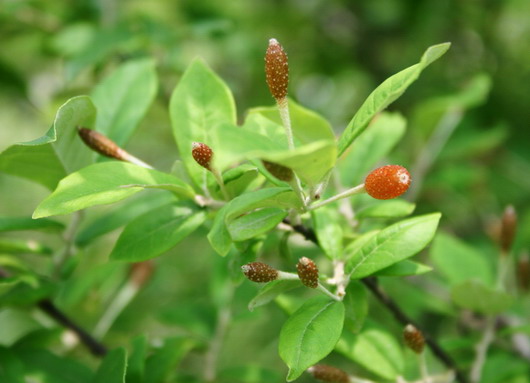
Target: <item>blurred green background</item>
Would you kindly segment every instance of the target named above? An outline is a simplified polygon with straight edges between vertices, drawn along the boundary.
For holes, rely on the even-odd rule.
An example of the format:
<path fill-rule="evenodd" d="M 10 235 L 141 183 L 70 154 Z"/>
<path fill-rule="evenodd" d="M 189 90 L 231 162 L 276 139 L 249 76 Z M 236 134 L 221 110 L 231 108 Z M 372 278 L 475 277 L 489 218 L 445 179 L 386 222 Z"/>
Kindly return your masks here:
<path fill-rule="evenodd" d="M 453 117 L 454 130 L 445 142 L 440 139 L 440 153 L 428 169 L 413 198 L 418 202 L 417 213 L 442 211 L 444 229 L 491 252 L 488 236 L 492 223 L 508 203 L 516 205 L 521 221 L 516 254 L 527 248 L 530 238 L 530 141 L 528 137 L 530 94 L 530 8 L 529 0 L 483 1 L 397 0 L 261 0 L 142 1 L 90 0 L 64 1 L 42 0 L 0 0 L 0 151 L 14 143 L 38 138 L 48 129 L 59 106 L 72 96 L 88 93 L 119 64 L 136 57 L 155 57 L 160 83 L 157 98 L 126 149 L 160 169 L 168 171 L 178 155 L 171 132 L 167 108 L 171 92 L 193 57 L 200 56 L 227 82 L 235 95 L 240 121 L 249 107 L 273 103 L 264 81 L 263 57 L 269 38 L 279 39 L 290 57 L 290 96 L 329 119 L 339 134 L 371 91 L 387 77 L 417 62 L 427 46 L 447 41 L 453 42 L 450 51 L 422 74 L 421 79 L 388 109 L 401 112 L 409 121 L 407 135 L 388 159 L 414 169 L 421 152 L 438 142 L 435 133 L 445 117 Z M 162 257 L 154 281 L 120 317 L 110 343 L 123 343 L 135 332 L 146 328 L 161 336 L 175 333 L 174 328 L 158 324 L 199 323 L 193 331 L 208 337 L 212 308 L 205 290 L 215 289 L 211 276 L 227 267 L 209 250 L 202 231 L 181 244 L 179 248 Z M 284 372 L 276 354 L 276 343 L 268 341 L 276 335 L 285 315 L 278 308 L 259 313 L 247 313 L 245 305 L 256 289 L 252 286 L 237 291 L 241 295 L 234 319 L 243 324 L 228 336 L 231 349 L 221 358 L 228 377 L 237 362 L 271 366 L 272 381 Z M 124 267 L 115 265 L 93 266 L 104 263 L 115 236 L 91 246 L 82 262 L 90 263 L 86 286 L 102 281 L 100 296 L 89 295 L 81 304 L 79 298 L 87 296 L 88 287 L 76 285 L 58 300 L 63 307 L 85 313 L 83 324 L 92 327 L 100 314 L 99 304 L 107 299 L 125 275 Z M 0 215 L 29 215 L 49 192 L 37 184 L 0 173 Z M 189 370 L 200 370 L 200 357 L 187 360 Z M 242 333 L 259 334 L 254 348 Z M 89 216 L 105 210 L 105 206 L 88 212 Z"/>

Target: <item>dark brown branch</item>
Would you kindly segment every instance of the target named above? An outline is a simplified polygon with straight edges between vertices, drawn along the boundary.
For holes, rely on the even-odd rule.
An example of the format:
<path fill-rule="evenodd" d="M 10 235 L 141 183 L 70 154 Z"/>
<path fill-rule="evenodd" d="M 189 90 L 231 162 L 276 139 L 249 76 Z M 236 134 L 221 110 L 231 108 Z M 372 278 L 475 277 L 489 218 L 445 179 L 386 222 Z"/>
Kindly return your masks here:
<path fill-rule="evenodd" d="M 38 302 L 37 306 L 43 311 L 64 327 L 74 332 L 79 339 L 90 351 L 94 356 L 104 356 L 107 352 L 106 347 L 94 338 L 87 332 L 73 321 L 64 313 L 55 306 L 53 302 L 48 299 L 45 299 Z"/>
<path fill-rule="evenodd" d="M 455 372 L 456 379 L 461 383 L 468 383 L 468 379 L 458 367 L 452 357 L 446 353 L 440 345 L 423 330 L 421 328 L 418 324 L 407 315 L 403 311 L 393 299 L 387 295 L 377 283 L 377 279 L 373 277 L 362 278 L 361 281 L 373 294 L 393 315 L 396 320 L 404 326 L 412 324 L 422 332 L 428 345 L 435 356 L 449 368 Z M 314 232 L 312 229 L 302 225 L 291 225 L 287 219 L 283 222 L 289 225 L 306 239 L 314 243 L 319 246 L 318 241 Z"/>
<path fill-rule="evenodd" d="M 106 347 L 94 338 L 87 332 L 77 324 L 58 308 L 54 304 L 50 299 L 44 299 L 38 302 L 37 301 L 37 306 L 43 311 L 60 324 L 66 328 L 74 332 L 79 339 L 90 351 L 94 356 L 104 356 L 107 352 Z M 0 267 L 0 278 L 9 278 L 10 273 Z"/>

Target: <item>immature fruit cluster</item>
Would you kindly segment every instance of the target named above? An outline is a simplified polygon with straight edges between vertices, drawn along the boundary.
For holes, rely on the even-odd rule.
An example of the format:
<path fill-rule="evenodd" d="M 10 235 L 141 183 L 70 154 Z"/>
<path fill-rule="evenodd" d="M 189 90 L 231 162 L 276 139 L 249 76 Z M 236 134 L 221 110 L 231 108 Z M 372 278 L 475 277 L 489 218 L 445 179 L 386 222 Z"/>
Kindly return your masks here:
<path fill-rule="evenodd" d="M 321 365 L 314 365 L 307 370 L 312 374 L 314 378 L 324 382 L 331 383 L 349 383 L 350 379 L 347 373 L 340 369 L 328 365 L 324 365 L 320 364 Z"/>
<path fill-rule="evenodd" d="M 118 160 L 127 161 L 127 153 L 122 149 L 113 141 L 104 135 L 92 129 L 81 127 L 77 127 L 78 133 L 81 138 L 86 145 L 93 150 L 107 157 L 118 159 Z"/>
<path fill-rule="evenodd" d="M 195 161 L 201 166 L 211 171 L 211 163 L 213 152 L 211 148 L 205 144 L 197 142 L 192 142 L 192 155 Z"/>
<path fill-rule="evenodd" d="M 406 168 L 398 165 L 388 165 L 376 169 L 367 176 L 365 180 L 365 189 L 368 194 L 374 198 L 382 200 L 395 198 L 406 192 L 410 185 L 411 181 L 411 177 Z"/>
<path fill-rule="evenodd" d="M 269 42 L 265 57 L 265 63 L 266 81 L 273 97 L 279 102 L 285 99 L 287 94 L 288 80 L 288 61 L 287 56 L 282 47 L 276 39 L 270 39 Z"/>
<path fill-rule="evenodd" d="M 291 181 L 292 180 L 294 175 L 292 170 L 290 168 L 271 162 L 263 160 L 262 162 L 267 171 L 280 180 L 287 182 Z"/>
<path fill-rule="evenodd" d="M 318 272 L 318 268 L 314 262 L 310 259 L 306 257 L 301 257 L 297 265 L 297 270 L 300 281 L 306 286 L 312 288 L 317 288 L 318 286 L 319 277 Z"/>
<path fill-rule="evenodd" d="M 241 268 L 246 277 L 251 281 L 261 283 L 269 282 L 277 279 L 279 274 L 277 270 L 268 265 L 264 263 L 258 262 L 254 262 L 243 265 Z"/>
<path fill-rule="evenodd" d="M 404 329 L 403 334 L 404 340 L 407 347 L 408 347 L 416 353 L 421 354 L 424 348 L 425 344 L 425 340 L 423 335 L 421 331 L 411 324 L 408 324 Z"/>

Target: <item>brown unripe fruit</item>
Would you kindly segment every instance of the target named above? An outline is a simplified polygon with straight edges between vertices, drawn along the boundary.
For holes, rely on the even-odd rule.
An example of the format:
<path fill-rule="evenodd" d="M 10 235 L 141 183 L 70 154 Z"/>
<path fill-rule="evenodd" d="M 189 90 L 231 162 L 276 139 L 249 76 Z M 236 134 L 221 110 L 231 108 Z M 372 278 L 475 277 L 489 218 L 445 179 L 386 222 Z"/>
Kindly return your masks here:
<path fill-rule="evenodd" d="M 500 245 L 502 250 L 505 254 L 509 253 L 512 247 L 516 231 L 517 225 L 517 215 L 515 210 L 513 206 L 509 204 L 504 211 L 502 218 L 501 230 L 500 235 Z"/>
<path fill-rule="evenodd" d="M 403 331 L 403 335 L 406 346 L 418 354 L 422 354 L 425 344 L 425 340 L 423 335 L 421 331 L 411 324 L 408 324 Z"/>
<path fill-rule="evenodd" d="M 192 142 L 192 155 L 195 161 L 201 166 L 207 169 L 207 170 L 211 170 L 211 163 L 213 152 L 211 148 L 205 144 L 197 142 Z"/>
<path fill-rule="evenodd" d="M 320 364 L 318 365 L 314 365 L 307 370 L 312 374 L 314 378 L 327 383 L 349 383 L 350 379 L 347 373 L 340 369 L 327 365 Z"/>
<path fill-rule="evenodd" d="M 266 81 L 272 95 L 278 103 L 279 102 L 285 99 L 287 94 L 288 80 L 288 61 L 286 53 L 276 39 L 270 39 L 269 42 L 265 57 L 265 65 Z"/>
<path fill-rule="evenodd" d="M 78 133 L 80 137 L 87 146 L 98 153 L 107 157 L 113 158 L 124 161 L 127 161 L 127 153 L 122 149 L 113 141 L 104 135 L 92 129 L 82 127 L 78 127 Z"/>
<path fill-rule="evenodd" d="M 318 268 L 314 262 L 310 259 L 306 257 L 301 257 L 297 265 L 297 271 L 301 282 L 306 286 L 312 288 L 317 288 L 319 280 L 319 273 Z"/>
<path fill-rule="evenodd" d="M 241 268 L 246 277 L 251 281 L 261 283 L 269 282 L 277 279 L 279 274 L 277 270 L 270 266 L 264 263 L 260 262 L 253 262 L 241 266 Z"/>

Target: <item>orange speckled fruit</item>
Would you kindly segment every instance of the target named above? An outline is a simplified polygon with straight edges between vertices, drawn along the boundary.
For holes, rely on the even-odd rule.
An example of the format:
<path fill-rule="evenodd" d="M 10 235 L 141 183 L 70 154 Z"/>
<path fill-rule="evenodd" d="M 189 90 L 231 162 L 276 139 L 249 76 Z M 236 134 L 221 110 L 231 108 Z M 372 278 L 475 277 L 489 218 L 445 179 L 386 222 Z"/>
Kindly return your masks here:
<path fill-rule="evenodd" d="M 367 176 L 365 180 L 365 188 L 367 193 L 374 198 L 383 200 L 396 198 L 406 192 L 410 185 L 411 181 L 411 177 L 406 168 L 398 165 L 387 165 L 376 169 Z"/>

